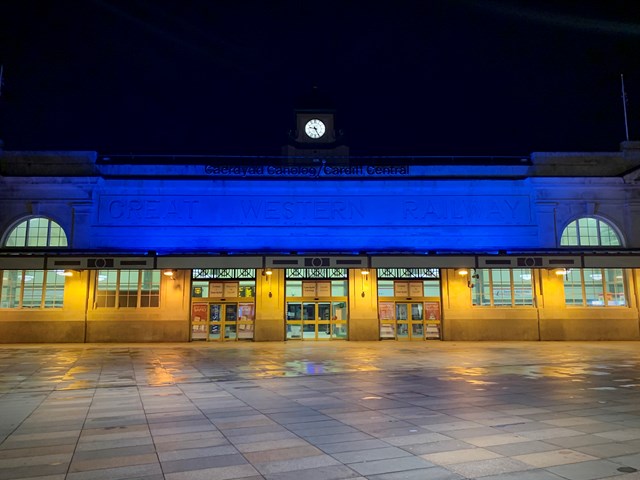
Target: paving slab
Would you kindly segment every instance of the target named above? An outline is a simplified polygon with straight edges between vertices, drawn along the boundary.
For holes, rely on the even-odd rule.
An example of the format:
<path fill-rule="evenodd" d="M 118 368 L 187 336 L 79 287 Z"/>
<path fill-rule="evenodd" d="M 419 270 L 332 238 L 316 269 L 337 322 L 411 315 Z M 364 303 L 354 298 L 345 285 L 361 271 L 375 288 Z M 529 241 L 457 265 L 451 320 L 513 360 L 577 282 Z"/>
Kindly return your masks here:
<path fill-rule="evenodd" d="M 145 480 L 341 480 L 459 480 L 476 477 L 485 480 L 593 480 L 603 478 L 640 480 L 640 342 L 330 342 L 325 342 L 33 345 L 0 345 L 0 479 L 87 480 L 138 478 Z"/>

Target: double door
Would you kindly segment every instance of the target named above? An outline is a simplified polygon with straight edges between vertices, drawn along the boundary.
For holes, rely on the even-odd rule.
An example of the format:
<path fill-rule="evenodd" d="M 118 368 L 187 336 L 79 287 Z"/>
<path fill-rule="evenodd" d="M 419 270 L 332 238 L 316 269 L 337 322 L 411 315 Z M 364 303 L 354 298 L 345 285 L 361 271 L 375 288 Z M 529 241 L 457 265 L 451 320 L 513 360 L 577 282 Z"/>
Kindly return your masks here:
<path fill-rule="evenodd" d="M 413 340 L 441 339 L 440 305 L 438 301 L 379 301 L 380 327 L 380 335 L 382 339 Z"/>
<path fill-rule="evenodd" d="M 347 309 L 346 302 L 342 301 L 338 302 L 324 301 L 287 301 L 286 324 L 286 336 L 288 340 L 292 340 L 297 339 L 302 340 L 343 339 L 347 339 Z"/>
<path fill-rule="evenodd" d="M 225 341 L 229 341 L 247 339 L 253 339 L 254 331 L 254 303 L 220 302 L 211 302 L 194 304 L 194 313 L 196 310 L 200 314 L 192 316 L 192 340 Z"/>
<path fill-rule="evenodd" d="M 425 335 L 424 314 L 424 310 L 423 303 L 409 303 L 397 302 L 395 305 L 395 310 L 397 333 L 397 339 L 400 340 L 424 339 Z"/>

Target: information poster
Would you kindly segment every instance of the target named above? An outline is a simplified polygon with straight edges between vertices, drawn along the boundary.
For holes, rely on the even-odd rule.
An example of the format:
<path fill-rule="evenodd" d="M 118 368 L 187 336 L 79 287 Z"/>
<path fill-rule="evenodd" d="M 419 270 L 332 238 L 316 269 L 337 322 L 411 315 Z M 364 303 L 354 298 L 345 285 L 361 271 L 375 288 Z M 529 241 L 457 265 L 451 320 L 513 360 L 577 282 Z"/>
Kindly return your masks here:
<path fill-rule="evenodd" d="M 421 282 L 411 282 L 409 285 L 409 296 L 412 297 L 420 297 L 424 296 L 424 290 L 423 283 Z"/>
<path fill-rule="evenodd" d="M 254 336 L 254 324 L 252 323 L 247 323 L 245 324 L 239 324 L 238 327 L 238 338 L 241 339 L 252 339 Z"/>
<path fill-rule="evenodd" d="M 393 302 L 379 302 L 379 317 L 381 321 L 388 321 L 394 319 L 394 310 L 395 310 Z"/>
<path fill-rule="evenodd" d="M 205 303 L 194 303 L 192 306 L 192 322 L 206 322 L 208 317 L 208 305 Z"/>
<path fill-rule="evenodd" d="M 223 288 L 224 284 L 221 282 L 210 282 L 209 285 L 209 296 L 215 298 L 222 298 L 223 296 Z"/>
<path fill-rule="evenodd" d="M 222 317 L 222 305 L 220 304 L 210 304 L 210 321 L 213 322 L 220 322 Z"/>
<path fill-rule="evenodd" d="M 235 304 L 227 304 L 225 310 L 225 321 L 228 322 L 233 322 L 237 321 L 238 316 L 238 306 Z"/>
<path fill-rule="evenodd" d="M 320 297 L 330 297 L 331 295 L 331 283 L 329 282 L 319 282 L 316 284 L 317 288 L 317 296 Z"/>
<path fill-rule="evenodd" d="M 219 324 L 210 324 L 209 327 L 209 338 L 214 339 L 219 339 L 221 330 Z"/>
<path fill-rule="evenodd" d="M 437 302 L 424 302 L 425 319 L 428 321 L 440 321 L 440 304 Z"/>
<path fill-rule="evenodd" d="M 238 319 L 242 321 L 254 321 L 254 303 L 242 303 L 238 305 Z"/>
<path fill-rule="evenodd" d="M 381 324 L 380 329 L 380 334 L 381 338 L 385 339 L 386 338 L 395 339 L 395 326 L 392 324 Z"/>
<path fill-rule="evenodd" d="M 302 287 L 302 293 L 303 297 L 315 297 L 317 296 L 316 291 L 316 283 L 314 282 L 303 282 Z"/>
<path fill-rule="evenodd" d="M 441 338 L 440 333 L 440 324 L 427 324 L 426 327 L 425 338 L 428 339 L 439 339 Z"/>
<path fill-rule="evenodd" d="M 437 340 L 441 339 L 441 323 L 440 302 L 425 302 L 424 305 L 426 324 L 425 339 L 433 339 Z"/>
<path fill-rule="evenodd" d="M 205 340 L 207 336 L 207 325 L 205 324 L 192 324 L 192 334 L 191 336 L 192 340 Z"/>
<path fill-rule="evenodd" d="M 399 297 L 408 297 L 409 295 L 409 284 L 406 282 L 394 282 L 394 296 Z"/>
<path fill-rule="evenodd" d="M 225 283 L 224 284 L 223 292 L 224 294 L 224 298 L 233 298 L 238 297 L 238 283 L 232 282 L 227 282 Z"/>

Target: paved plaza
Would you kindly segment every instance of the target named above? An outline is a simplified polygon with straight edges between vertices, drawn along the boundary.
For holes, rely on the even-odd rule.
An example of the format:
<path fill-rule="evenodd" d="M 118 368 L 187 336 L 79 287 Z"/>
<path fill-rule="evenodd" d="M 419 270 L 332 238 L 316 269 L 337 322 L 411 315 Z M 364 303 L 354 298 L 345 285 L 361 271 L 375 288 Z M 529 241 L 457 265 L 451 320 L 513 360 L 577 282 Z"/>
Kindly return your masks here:
<path fill-rule="evenodd" d="M 449 480 L 477 478 L 488 480 L 539 480 L 640 479 L 640 351 L 640 342 L 519 342 L 497 343 L 434 342 L 420 343 L 378 342 L 299 343 L 0 345 L 0 479 L 81 480 L 87 479 L 210 480 L 234 479 L 303 480 L 356 479 L 387 480 Z"/>

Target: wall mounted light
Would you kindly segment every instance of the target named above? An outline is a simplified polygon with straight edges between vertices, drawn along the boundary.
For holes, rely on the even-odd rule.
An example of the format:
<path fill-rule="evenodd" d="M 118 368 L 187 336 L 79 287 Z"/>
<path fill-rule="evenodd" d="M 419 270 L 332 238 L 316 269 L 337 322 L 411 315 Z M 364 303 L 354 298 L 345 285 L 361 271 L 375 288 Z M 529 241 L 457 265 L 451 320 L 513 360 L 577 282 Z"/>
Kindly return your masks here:
<path fill-rule="evenodd" d="M 569 273 L 569 270 L 563 267 L 561 268 L 557 268 L 553 270 L 554 273 L 559 276 L 563 276 Z"/>
<path fill-rule="evenodd" d="M 469 277 L 467 284 L 468 288 L 472 289 L 475 285 L 475 282 L 479 279 L 479 275 L 480 274 L 476 273 L 475 269 L 471 269 L 472 273 L 473 272 Z"/>
<path fill-rule="evenodd" d="M 362 268 L 360 274 L 361 272 L 362 285 L 362 289 L 361 296 L 365 298 L 365 281 L 369 281 L 368 280 L 370 272 L 369 268 Z"/>
<path fill-rule="evenodd" d="M 173 279 L 176 273 L 176 271 L 172 269 L 164 269 L 162 272 L 163 275 Z"/>
<path fill-rule="evenodd" d="M 461 276 L 467 276 L 469 273 L 469 269 L 465 268 L 458 268 L 456 271 L 457 274 Z"/>
<path fill-rule="evenodd" d="M 56 274 L 61 276 L 70 277 L 74 275 L 74 271 L 72 270 L 58 270 L 57 269 Z"/>
<path fill-rule="evenodd" d="M 268 285 L 268 295 L 270 299 L 272 297 L 271 284 L 271 277 L 273 273 L 273 271 L 269 268 L 263 268 L 262 275 L 263 276 L 264 276 L 266 281 Z"/>

